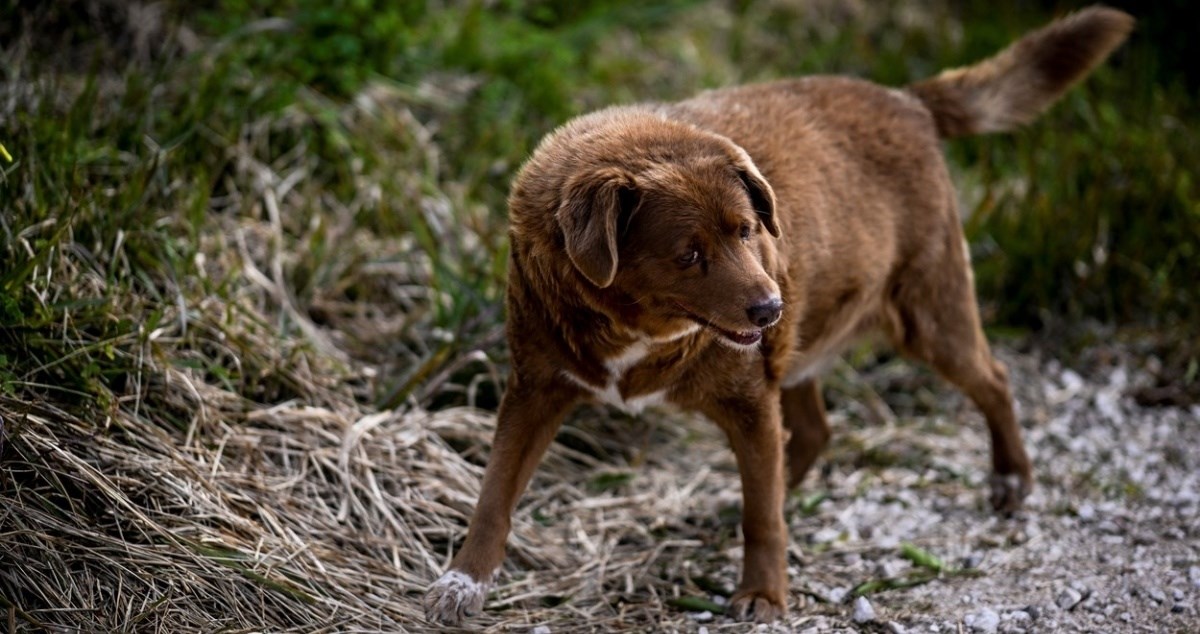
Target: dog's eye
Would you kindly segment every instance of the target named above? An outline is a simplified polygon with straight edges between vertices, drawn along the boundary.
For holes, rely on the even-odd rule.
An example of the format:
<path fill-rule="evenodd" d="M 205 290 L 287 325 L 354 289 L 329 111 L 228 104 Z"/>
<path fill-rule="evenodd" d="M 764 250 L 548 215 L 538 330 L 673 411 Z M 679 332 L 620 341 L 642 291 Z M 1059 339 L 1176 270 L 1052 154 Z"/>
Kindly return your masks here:
<path fill-rule="evenodd" d="M 740 238 L 744 241 L 749 240 L 751 236 L 752 230 L 749 224 L 743 224 L 740 228 Z"/>
<path fill-rule="evenodd" d="M 680 256 L 677 260 L 682 266 L 687 267 L 696 264 L 700 259 L 700 253 L 698 250 L 692 249 L 685 254 Z"/>

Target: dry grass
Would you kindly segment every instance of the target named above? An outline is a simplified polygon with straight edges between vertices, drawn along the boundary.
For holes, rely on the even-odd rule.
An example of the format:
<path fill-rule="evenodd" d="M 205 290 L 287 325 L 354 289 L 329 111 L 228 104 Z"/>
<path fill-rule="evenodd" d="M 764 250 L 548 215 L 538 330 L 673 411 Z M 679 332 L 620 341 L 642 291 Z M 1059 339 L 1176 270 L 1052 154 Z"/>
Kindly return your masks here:
<path fill-rule="evenodd" d="M 7 440 L 0 500 L 5 587 L 18 594 L 3 599 L 17 626 L 66 631 L 236 631 L 291 629 L 307 631 L 389 631 L 422 629 L 418 596 L 443 567 L 474 503 L 493 418 L 473 410 L 370 412 L 328 390 L 326 408 L 290 402 L 269 407 L 254 405 L 187 372 L 167 369 L 155 389 L 163 402 L 192 413 L 187 429 L 172 430 L 123 410 L 97 425 L 45 404 L 0 400 Z M 663 444 L 683 445 L 682 428 L 665 429 L 594 419 L 565 433 L 544 464 L 517 517 L 505 576 L 492 603 L 516 606 L 486 616 L 480 623 L 498 629 L 532 623 L 591 628 L 663 625 L 684 617 L 661 602 L 689 588 L 686 577 L 708 567 L 690 565 L 692 557 L 727 559 L 732 525 L 691 526 L 715 521 L 722 506 L 736 503 L 734 468 L 715 437 L 705 438 L 672 465 L 662 463 L 680 452 L 662 450 Z M 611 454 L 650 461 L 627 487 L 615 473 Z M 733 559 L 728 559 L 723 582 L 733 584 Z M 547 597 L 561 597 L 566 604 L 552 608 Z"/>

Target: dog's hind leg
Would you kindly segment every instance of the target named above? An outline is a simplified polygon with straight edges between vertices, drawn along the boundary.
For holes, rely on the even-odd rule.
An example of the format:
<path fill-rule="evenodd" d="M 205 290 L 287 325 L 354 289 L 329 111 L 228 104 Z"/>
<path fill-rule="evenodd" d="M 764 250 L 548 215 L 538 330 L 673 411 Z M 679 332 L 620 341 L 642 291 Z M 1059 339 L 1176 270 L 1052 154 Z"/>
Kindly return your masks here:
<path fill-rule="evenodd" d="M 426 619 L 445 624 L 459 624 L 463 617 L 480 612 L 494 575 L 504 558 L 506 540 L 511 528 L 511 513 L 569 409 L 573 406 L 579 395 L 574 387 L 530 387 L 511 378 L 500 408 L 492 448 L 483 479 L 478 503 L 469 524 L 466 540 L 453 559 L 447 572 L 430 587 L 424 598 Z"/>
<path fill-rule="evenodd" d="M 784 424 L 790 433 L 786 448 L 788 468 L 788 489 L 793 488 L 799 485 L 830 439 L 831 431 L 827 421 L 825 407 L 819 383 L 816 379 L 809 379 L 782 390 L 781 401 Z"/>
<path fill-rule="evenodd" d="M 991 436 L 993 472 L 990 478 L 991 504 L 998 512 L 1011 513 L 1019 509 L 1023 499 L 1030 493 L 1033 484 L 1031 465 L 1023 444 L 1020 427 L 1015 416 L 1006 368 L 993 358 L 980 331 L 979 338 L 981 344 L 976 350 L 974 359 L 966 360 L 939 357 L 934 363 L 935 367 L 963 390 L 983 413 Z"/>
<path fill-rule="evenodd" d="M 949 235 L 937 262 L 927 262 L 923 270 L 911 271 L 898 282 L 892 293 L 894 316 L 891 335 L 896 346 L 907 355 L 927 362 L 940 374 L 959 388 L 972 400 L 984 416 L 991 436 L 993 471 L 991 478 L 991 503 L 998 512 L 1010 513 L 1018 509 L 1032 488 L 1032 469 L 1022 441 L 1021 430 L 1015 416 L 1006 368 L 993 357 L 981 327 L 965 243 L 960 236 Z"/>

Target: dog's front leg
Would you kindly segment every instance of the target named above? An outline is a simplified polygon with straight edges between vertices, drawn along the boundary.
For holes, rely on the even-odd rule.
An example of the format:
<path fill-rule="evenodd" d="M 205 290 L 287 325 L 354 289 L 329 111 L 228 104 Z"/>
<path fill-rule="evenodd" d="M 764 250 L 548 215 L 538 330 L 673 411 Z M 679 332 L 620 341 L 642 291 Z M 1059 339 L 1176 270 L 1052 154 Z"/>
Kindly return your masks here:
<path fill-rule="evenodd" d="M 765 622 L 780 618 L 786 613 L 788 590 L 786 558 L 788 536 L 783 514 L 785 492 L 783 446 L 779 391 L 763 389 L 763 393 L 754 398 L 720 399 L 717 404 L 706 408 L 706 414 L 725 430 L 735 453 L 742 481 L 744 554 L 743 577 L 731 603 L 732 613 L 735 617 Z"/>
<path fill-rule="evenodd" d="M 453 559 L 447 572 L 430 587 L 425 596 L 424 606 L 427 620 L 445 624 L 459 624 L 464 616 L 476 614 L 481 610 L 490 584 L 504 557 L 506 540 L 511 528 L 511 515 L 519 498 L 556 433 L 565 415 L 578 398 L 578 390 L 571 386 L 525 385 L 512 376 L 501 404 L 491 452 L 483 479 L 479 500 L 469 524 L 466 540 Z"/>

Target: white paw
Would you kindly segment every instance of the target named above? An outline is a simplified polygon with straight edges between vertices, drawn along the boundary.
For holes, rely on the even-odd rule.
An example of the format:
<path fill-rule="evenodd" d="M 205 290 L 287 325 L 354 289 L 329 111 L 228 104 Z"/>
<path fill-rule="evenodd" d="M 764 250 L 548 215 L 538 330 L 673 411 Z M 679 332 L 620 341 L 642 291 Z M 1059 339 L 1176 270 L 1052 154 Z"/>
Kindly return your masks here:
<path fill-rule="evenodd" d="M 427 591 L 424 598 L 424 607 L 426 619 L 433 622 L 450 625 L 458 625 L 465 616 L 472 616 L 479 613 L 482 609 L 490 583 L 476 581 L 465 573 L 452 569 L 443 574 Z"/>

